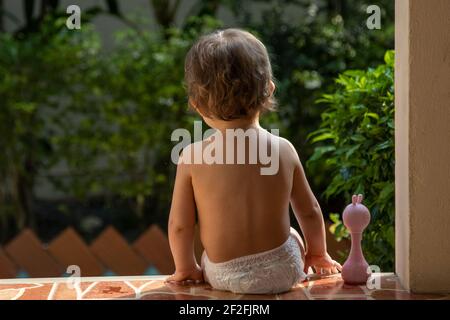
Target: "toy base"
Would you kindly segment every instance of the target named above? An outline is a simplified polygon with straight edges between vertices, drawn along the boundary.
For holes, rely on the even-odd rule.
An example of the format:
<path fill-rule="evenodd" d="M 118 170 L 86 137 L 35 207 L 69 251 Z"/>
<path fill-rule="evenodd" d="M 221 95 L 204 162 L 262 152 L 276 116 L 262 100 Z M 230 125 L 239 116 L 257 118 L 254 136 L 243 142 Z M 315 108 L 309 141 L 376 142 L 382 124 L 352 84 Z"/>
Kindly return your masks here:
<path fill-rule="evenodd" d="M 364 285 L 367 283 L 367 279 L 366 281 L 348 281 L 344 280 L 344 284 L 349 285 Z"/>

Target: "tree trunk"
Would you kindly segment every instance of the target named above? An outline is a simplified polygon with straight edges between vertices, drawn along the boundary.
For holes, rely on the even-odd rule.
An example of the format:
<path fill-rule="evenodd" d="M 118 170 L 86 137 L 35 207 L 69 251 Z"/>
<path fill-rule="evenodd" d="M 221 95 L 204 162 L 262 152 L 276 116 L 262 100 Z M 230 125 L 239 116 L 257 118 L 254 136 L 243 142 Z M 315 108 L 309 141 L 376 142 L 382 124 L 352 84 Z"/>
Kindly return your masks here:
<path fill-rule="evenodd" d="M 4 5 L 3 0 L 0 0 L 0 32 L 4 32 L 5 30 L 4 31 L 3 15 Z"/>
<path fill-rule="evenodd" d="M 166 29 L 173 26 L 175 21 L 176 14 L 181 0 L 176 0 L 174 4 L 170 5 L 171 1 L 163 0 L 151 0 L 150 3 L 153 9 L 156 20 L 160 26 Z"/>
<path fill-rule="evenodd" d="M 21 180 L 22 180 L 19 173 L 15 171 L 13 179 L 12 194 L 12 199 L 14 203 L 14 207 L 16 211 L 15 213 L 15 217 L 17 228 L 20 230 L 24 229 L 26 225 L 26 216 L 27 218 L 26 205 L 22 202 L 21 189 Z"/>

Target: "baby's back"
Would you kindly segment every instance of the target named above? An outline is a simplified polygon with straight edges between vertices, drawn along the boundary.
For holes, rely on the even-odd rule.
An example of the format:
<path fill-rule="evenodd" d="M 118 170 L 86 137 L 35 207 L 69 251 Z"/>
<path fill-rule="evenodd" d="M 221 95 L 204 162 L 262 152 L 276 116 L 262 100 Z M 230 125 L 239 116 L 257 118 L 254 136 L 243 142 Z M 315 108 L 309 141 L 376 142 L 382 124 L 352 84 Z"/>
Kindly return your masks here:
<path fill-rule="evenodd" d="M 272 175 L 263 175 L 261 169 L 271 165 L 249 164 L 249 155 L 250 145 L 248 141 L 245 145 L 246 157 L 246 164 L 236 164 L 237 150 L 235 146 L 234 163 L 220 164 L 192 164 L 191 169 L 191 176 L 198 216 L 201 240 L 209 258 L 213 262 L 222 262 L 235 258 L 272 249 L 279 246 L 285 242 L 290 233 L 289 205 L 295 160 L 291 147 L 287 141 L 269 133 L 270 157 L 272 161 L 279 161 Z M 202 142 L 203 151 L 219 141 L 216 134 L 214 139 L 207 139 Z M 227 153 L 224 147 L 224 160 Z M 279 152 L 274 152 L 274 148 L 278 148 Z"/>

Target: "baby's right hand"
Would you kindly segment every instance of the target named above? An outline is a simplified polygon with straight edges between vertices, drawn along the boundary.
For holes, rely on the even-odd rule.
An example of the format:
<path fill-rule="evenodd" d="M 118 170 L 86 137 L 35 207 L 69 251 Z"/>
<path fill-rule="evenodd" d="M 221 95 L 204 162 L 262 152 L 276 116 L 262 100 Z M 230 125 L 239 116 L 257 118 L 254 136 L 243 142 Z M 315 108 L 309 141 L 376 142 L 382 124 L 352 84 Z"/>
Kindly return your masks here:
<path fill-rule="evenodd" d="M 197 264 L 196 266 L 189 270 L 180 271 L 176 270 L 176 272 L 165 280 L 165 282 L 170 283 L 182 285 L 194 284 L 198 284 L 204 282 L 202 270 Z"/>
<path fill-rule="evenodd" d="M 324 255 L 313 255 L 307 254 L 305 258 L 305 263 L 304 272 L 307 274 L 309 267 L 313 267 L 317 274 L 336 274 L 342 271 L 342 266 L 337 262 L 330 257 L 328 253 Z"/>

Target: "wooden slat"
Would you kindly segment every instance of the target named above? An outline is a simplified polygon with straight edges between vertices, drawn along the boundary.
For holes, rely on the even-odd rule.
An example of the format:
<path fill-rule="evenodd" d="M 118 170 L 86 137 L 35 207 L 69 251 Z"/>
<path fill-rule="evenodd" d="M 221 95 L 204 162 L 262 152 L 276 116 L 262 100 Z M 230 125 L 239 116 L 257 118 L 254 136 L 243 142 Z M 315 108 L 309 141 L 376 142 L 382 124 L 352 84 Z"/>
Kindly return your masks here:
<path fill-rule="evenodd" d="M 81 270 L 81 276 L 98 276 L 102 275 L 104 270 L 101 264 L 75 230 L 69 227 L 60 234 L 52 241 L 48 247 L 49 252 L 60 264 L 66 268 L 70 265 L 78 265 Z"/>
<path fill-rule="evenodd" d="M 134 242 L 133 247 L 147 262 L 157 268 L 161 274 L 172 274 L 174 271 L 174 264 L 172 256 L 170 249 L 169 242 L 164 232 L 156 225 L 152 225 Z"/>
<path fill-rule="evenodd" d="M 7 278 L 15 278 L 15 277 L 17 273 L 17 269 L 13 262 L 10 260 L 2 248 L 0 246 L 0 278 L 4 279 Z"/>
<path fill-rule="evenodd" d="M 90 246 L 91 251 L 99 258 L 102 263 L 115 273 L 119 275 L 141 275 L 145 273 L 148 265 L 143 258 L 142 258 L 131 248 L 123 237 L 111 226 L 106 228 Z"/>
<path fill-rule="evenodd" d="M 19 267 L 23 268 L 31 277 L 54 277 L 61 276 L 64 272 L 62 267 L 53 259 L 43 247 L 43 246 L 39 240 L 31 230 L 26 229 L 6 245 L 5 250 L 7 253 Z"/>

